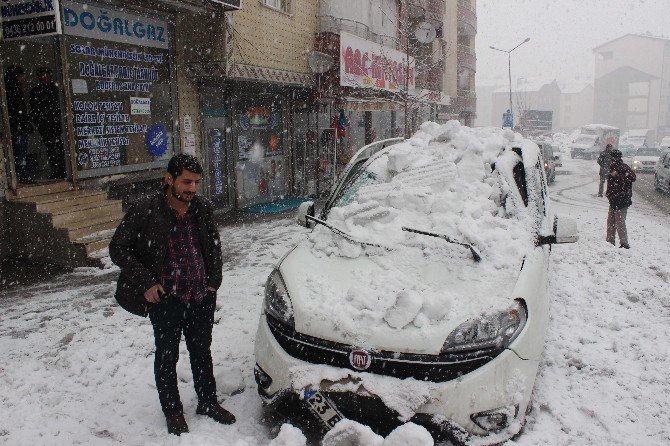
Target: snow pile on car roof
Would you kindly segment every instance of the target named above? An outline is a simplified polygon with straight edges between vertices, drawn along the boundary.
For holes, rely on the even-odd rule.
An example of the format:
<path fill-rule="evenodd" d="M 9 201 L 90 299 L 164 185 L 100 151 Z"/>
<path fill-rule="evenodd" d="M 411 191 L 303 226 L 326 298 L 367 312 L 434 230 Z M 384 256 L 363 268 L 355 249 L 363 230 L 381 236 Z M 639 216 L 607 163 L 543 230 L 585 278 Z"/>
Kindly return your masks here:
<path fill-rule="evenodd" d="M 472 316 L 473 305 L 489 311 L 506 307 L 523 259 L 534 248 L 535 236 L 533 203 L 525 207 L 513 177 L 513 168 L 521 159 L 511 147 L 523 147 L 527 172 L 534 167 L 533 160 L 537 160 L 537 146 L 512 132 L 493 128 L 471 129 L 451 120 L 446 124 L 425 123 L 413 137 L 388 149 L 371 160 L 366 169 L 330 211 L 326 222 L 350 235 L 356 242 L 343 237 L 322 226 L 316 226 L 307 242 L 316 258 L 307 276 L 295 285 L 309 296 L 297 311 L 331 326 L 336 340 L 346 338 L 347 342 L 380 347 L 373 339 L 392 338 L 392 331 L 403 330 L 403 339 L 408 350 L 429 344 L 428 339 L 444 341 L 448 324 L 442 323 L 447 319 L 460 322 Z M 469 249 L 436 238 L 404 231 L 403 227 L 441 234 L 472 245 L 482 254 L 483 261 L 475 262 Z M 328 263 L 317 267 L 330 256 L 353 260 L 342 272 Z"/>

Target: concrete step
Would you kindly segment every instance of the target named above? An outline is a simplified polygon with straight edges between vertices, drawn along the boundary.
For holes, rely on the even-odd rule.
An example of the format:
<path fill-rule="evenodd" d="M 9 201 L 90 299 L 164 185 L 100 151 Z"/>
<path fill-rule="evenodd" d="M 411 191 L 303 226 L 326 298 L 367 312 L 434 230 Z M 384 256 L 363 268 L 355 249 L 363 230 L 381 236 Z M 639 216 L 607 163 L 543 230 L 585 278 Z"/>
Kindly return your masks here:
<path fill-rule="evenodd" d="M 120 212 L 88 219 L 71 221 L 62 223 L 54 226 L 61 228 L 71 231 L 79 229 L 83 229 L 92 226 L 112 221 L 120 221 L 123 217 L 124 213 Z"/>
<path fill-rule="evenodd" d="M 107 193 L 100 191 L 73 191 L 75 192 L 79 192 L 79 194 L 59 199 L 54 199 L 46 201 L 35 202 L 37 212 L 46 213 L 52 213 L 57 210 L 71 208 L 87 203 L 104 202 L 107 198 Z"/>
<path fill-rule="evenodd" d="M 23 186 L 17 189 L 14 194 L 9 195 L 7 200 L 13 201 L 31 197 L 46 195 L 73 190 L 72 184 L 68 182 L 60 182 L 56 183 L 52 183 L 32 186 Z"/>
<path fill-rule="evenodd" d="M 121 221 L 121 217 L 108 220 L 109 216 L 104 216 L 103 221 L 91 225 L 80 228 L 74 228 L 68 229 L 68 236 L 71 241 L 84 238 L 103 231 L 109 231 L 113 232 L 118 226 Z"/>
<path fill-rule="evenodd" d="M 121 200 L 108 200 L 101 203 L 86 204 L 68 210 L 58 211 L 51 216 L 53 226 L 61 227 L 65 224 L 79 221 L 82 222 L 105 216 L 118 216 L 122 211 L 122 204 Z"/>
<path fill-rule="evenodd" d="M 108 247 L 111 240 L 111 236 L 106 236 L 102 235 L 97 237 L 87 237 L 79 240 L 75 240 L 74 243 L 78 245 L 82 245 L 86 252 L 87 256 L 94 252 L 104 249 Z"/>

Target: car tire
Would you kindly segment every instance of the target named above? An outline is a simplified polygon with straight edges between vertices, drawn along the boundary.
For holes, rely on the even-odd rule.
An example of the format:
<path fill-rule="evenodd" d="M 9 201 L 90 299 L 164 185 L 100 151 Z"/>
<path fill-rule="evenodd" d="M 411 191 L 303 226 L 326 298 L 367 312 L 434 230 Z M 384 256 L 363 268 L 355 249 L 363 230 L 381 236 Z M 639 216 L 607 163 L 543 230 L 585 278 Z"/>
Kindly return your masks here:
<path fill-rule="evenodd" d="M 659 182 L 658 177 L 659 176 L 655 175 L 654 184 L 656 192 L 657 191 L 662 191 L 662 189 Z"/>

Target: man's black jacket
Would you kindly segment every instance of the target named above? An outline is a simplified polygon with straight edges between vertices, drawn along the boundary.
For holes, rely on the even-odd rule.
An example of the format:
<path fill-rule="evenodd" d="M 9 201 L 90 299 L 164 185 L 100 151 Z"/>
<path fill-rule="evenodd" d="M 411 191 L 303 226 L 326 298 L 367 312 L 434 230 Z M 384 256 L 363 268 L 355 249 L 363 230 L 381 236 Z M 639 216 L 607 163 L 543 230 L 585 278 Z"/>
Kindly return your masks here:
<path fill-rule="evenodd" d="M 151 304 L 144 297 L 144 292 L 151 287 L 160 283 L 161 269 L 167 254 L 169 236 L 174 223 L 174 215 L 162 191 L 133 204 L 116 230 L 109 247 L 110 258 L 121 270 L 117 285 L 115 298 L 123 308 L 134 314 L 146 316 Z M 212 204 L 206 200 L 196 196 L 191 203 L 195 213 L 208 286 L 218 290 L 222 280 L 222 259 L 220 238 L 212 217 Z"/>

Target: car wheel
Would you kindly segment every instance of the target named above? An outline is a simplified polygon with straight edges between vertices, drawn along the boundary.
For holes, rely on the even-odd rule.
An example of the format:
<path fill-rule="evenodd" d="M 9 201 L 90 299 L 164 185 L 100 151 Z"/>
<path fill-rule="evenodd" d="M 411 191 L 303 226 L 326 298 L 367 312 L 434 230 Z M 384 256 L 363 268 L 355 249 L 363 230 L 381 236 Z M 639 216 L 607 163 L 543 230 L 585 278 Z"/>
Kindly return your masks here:
<path fill-rule="evenodd" d="M 655 190 L 660 191 L 663 189 L 660 186 L 660 185 L 657 174 L 655 177 L 654 182 Z"/>

